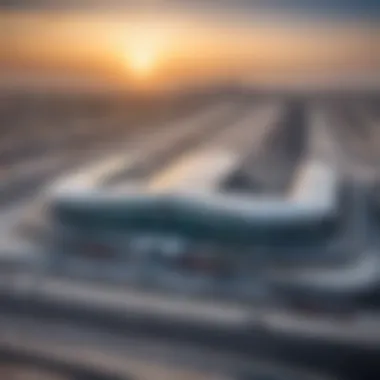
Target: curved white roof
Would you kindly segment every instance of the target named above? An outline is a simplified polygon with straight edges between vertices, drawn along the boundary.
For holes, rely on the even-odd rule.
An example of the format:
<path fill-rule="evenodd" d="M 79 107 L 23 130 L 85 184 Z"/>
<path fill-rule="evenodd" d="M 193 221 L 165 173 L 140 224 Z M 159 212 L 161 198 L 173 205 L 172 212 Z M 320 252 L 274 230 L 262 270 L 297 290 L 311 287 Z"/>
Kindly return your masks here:
<path fill-rule="evenodd" d="M 87 192 L 61 194 L 59 198 L 63 203 L 75 205 L 82 210 L 101 210 L 106 211 L 108 206 L 112 210 L 119 205 L 126 210 L 141 207 L 145 210 L 151 209 L 164 211 L 169 210 L 189 215 L 210 218 L 214 220 L 228 218 L 237 219 L 245 223 L 280 224 L 286 223 L 320 222 L 323 218 L 335 215 L 337 203 L 337 196 L 339 181 L 337 174 L 329 167 L 314 161 L 310 161 L 301 168 L 299 180 L 290 196 L 285 198 L 275 197 L 221 193 L 212 189 L 182 190 L 178 189 L 158 192 L 147 188 L 131 188 L 123 192 Z"/>
<path fill-rule="evenodd" d="M 147 188 L 151 191 L 175 191 L 182 192 L 192 188 L 195 191 L 201 191 L 214 189 L 219 183 L 221 179 L 228 175 L 234 169 L 241 158 L 236 154 L 220 150 L 219 151 L 213 150 L 201 150 L 195 154 L 191 154 L 186 156 L 181 159 L 167 170 L 152 179 L 148 184 Z"/>
<path fill-rule="evenodd" d="M 162 172 L 153 177 L 147 187 L 153 191 L 183 191 L 189 189 L 196 191 L 205 191 L 206 189 L 215 191 L 231 172 L 237 169 L 248 154 L 257 149 L 257 145 L 261 143 L 273 128 L 281 117 L 284 109 L 275 104 L 250 111 L 239 120 L 233 127 L 223 131 L 215 136 L 212 140 L 207 142 L 190 154 L 186 154 L 176 161 Z"/>
<path fill-rule="evenodd" d="M 126 210 L 130 207 L 158 207 L 163 211 L 169 208 L 171 212 L 182 212 L 193 216 L 198 213 L 199 217 L 226 218 L 236 218 L 247 223 L 265 223 L 314 221 L 318 222 L 325 217 L 336 213 L 338 188 L 340 179 L 336 171 L 322 161 L 312 158 L 305 161 L 298 172 L 292 189 L 286 197 L 265 197 L 254 195 L 245 195 L 219 192 L 218 185 L 240 162 L 243 155 L 249 151 L 255 141 L 259 141 L 258 135 L 263 134 L 273 118 L 279 116 L 281 109 L 272 106 L 261 109 L 258 118 L 253 121 L 253 114 L 249 112 L 235 130 L 229 129 L 215 140 L 210 146 L 197 150 L 194 154 L 184 156 L 165 171 L 146 184 L 129 184 L 121 191 L 116 192 L 101 188 L 102 183 L 116 171 L 120 171 L 134 159 L 133 153 L 113 157 L 105 162 L 91 167 L 84 171 L 54 185 L 50 190 L 53 198 L 79 206 L 83 210 L 99 209 L 106 210 L 108 205 L 120 203 Z"/>

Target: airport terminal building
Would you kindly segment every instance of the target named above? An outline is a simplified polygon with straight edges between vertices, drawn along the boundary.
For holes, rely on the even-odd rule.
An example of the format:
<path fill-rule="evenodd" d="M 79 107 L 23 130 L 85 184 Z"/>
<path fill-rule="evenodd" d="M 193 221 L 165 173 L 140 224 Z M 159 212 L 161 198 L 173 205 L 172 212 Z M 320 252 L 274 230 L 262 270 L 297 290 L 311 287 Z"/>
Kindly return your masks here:
<path fill-rule="evenodd" d="M 357 251 L 345 237 L 350 206 L 349 192 L 344 179 L 331 163 L 309 152 L 305 153 L 289 175 L 290 179 L 283 189 L 266 193 L 258 190 L 256 172 L 250 171 L 251 163 L 258 159 L 257 141 L 271 138 L 271 129 L 266 127 L 273 124 L 273 118 L 281 117 L 282 108 L 262 107 L 258 118 L 263 128 L 258 128 L 258 122 L 253 123 L 250 111 L 232 128 L 223 129 L 201 144 L 166 160 L 163 165 L 146 165 L 146 153 L 122 152 L 56 181 L 44 192 L 31 213 L 34 226 L 44 233 L 43 252 L 44 270 L 55 276 L 121 284 L 155 291 L 162 290 L 174 293 L 248 300 L 260 298 L 270 299 L 269 295 L 303 286 L 315 293 L 333 288 L 338 294 L 346 286 L 349 291 L 358 283 L 367 285 L 369 263 L 357 266 L 357 273 L 349 272 L 346 277 L 355 278 L 354 284 L 343 281 L 338 284 L 324 274 L 325 268 L 344 267 L 354 259 Z M 246 177 L 244 189 L 229 186 L 230 180 L 237 173 Z M 36 209 L 42 213 L 39 227 L 36 223 Z M 378 275 L 374 273 L 370 277 L 370 282 Z"/>

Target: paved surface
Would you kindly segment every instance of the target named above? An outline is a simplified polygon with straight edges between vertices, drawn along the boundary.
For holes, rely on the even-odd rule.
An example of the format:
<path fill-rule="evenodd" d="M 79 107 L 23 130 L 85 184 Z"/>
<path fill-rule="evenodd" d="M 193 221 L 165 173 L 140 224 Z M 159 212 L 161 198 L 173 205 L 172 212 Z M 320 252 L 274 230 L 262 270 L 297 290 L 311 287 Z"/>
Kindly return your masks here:
<path fill-rule="evenodd" d="M 106 313 L 119 313 L 132 316 L 138 315 L 143 319 L 159 320 L 187 325 L 201 326 L 206 329 L 230 332 L 241 333 L 252 328 L 261 329 L 269 328 L 273 331 L 301 337 L 317 338 L 329 342 L 338 342 L 370 347 L 374 346 L 380 348 L 380 313 L 371 311 L 347 314 L 325 316 L 321 314 L 299 314 L 295 311 L 289 311 L 285 309 L 258 303 L 251 305 L 215 299 L 210 304 L 210 300 L 171 294 L 136 290 L 129 288 L 106 287 L 89 283 L 45 278 L 25 278 L 13 279 L 13 283 L 1 284 L 2 290 L 12 287 L 15 295 L 26 296 L 44 303 L 68 305 L 78 308 L 101 310 Z"/>
<path fill-rule="evenodd" d="M 1 331 L 0 346 L 7 344 L 11 347 L 26 350 L 43 354 L 47 357 L 56 357 L 73 363 L 78 362 L 83 362 L 92 367 L 107 370 L 111 373 L 129 375 L 134 379 L 191 380 L 217 380 L 238 379 L 243 374 L 256 374 L 279 380 L 285 378 L 291 380 L 308 380 L 337 379 L 336 376 L 322 374 L 314 370 L 296 369 L 292 366 L 281 364 L 273 360 L 254 360 L 248 355 L 238 355 L 220 350 L 189 344 L 178 344 L 172 342 L 156 341 L 152 339 L 113 334 L 89 328 L 78 328 L 72 325 L 49 322 L 42 323 L 37 321 L 13 318 L 0 317 Z"/>

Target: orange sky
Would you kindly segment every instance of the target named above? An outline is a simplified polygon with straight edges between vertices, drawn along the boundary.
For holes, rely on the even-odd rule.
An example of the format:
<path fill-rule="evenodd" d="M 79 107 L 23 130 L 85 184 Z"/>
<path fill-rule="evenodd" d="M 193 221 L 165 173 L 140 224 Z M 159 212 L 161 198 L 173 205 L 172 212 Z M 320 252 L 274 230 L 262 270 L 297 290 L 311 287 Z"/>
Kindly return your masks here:
<path fill-rule="evenodd" d="M 249 25 L 223 21 L 169 16 L 140 15 L 118 16 L 114 15 L 54 13 L 31 13 L 9 12 L 0 14 L 0 68 L 24 69 L 38 71 L 81 73 L 108 78 L 121 83 L 147 83 L 151 85 L 183 80 L 251 77 L 282 72 L 304 72 L 310 70 L 360 70 L 380 68 L 380 39 L 374 31 L 364 25 L 347 24 L 331 25 L 324 23 L 294 23 L 284 20 L 259 20 Z"/>

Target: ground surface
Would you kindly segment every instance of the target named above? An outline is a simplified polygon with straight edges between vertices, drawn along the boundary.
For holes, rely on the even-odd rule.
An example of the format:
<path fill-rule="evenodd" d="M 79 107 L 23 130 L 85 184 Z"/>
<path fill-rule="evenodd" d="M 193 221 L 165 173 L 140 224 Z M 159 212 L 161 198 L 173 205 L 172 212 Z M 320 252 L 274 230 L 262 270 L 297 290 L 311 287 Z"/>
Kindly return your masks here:
<path fill-rule="evenodd" d="M 248 94 L 205 94 L 174 99 L 132 99 L 124 96 L 62 97 L 31 96 L 20 93 L 1 93 L 0 124 L 1 143 L 0 150 L 1 177 L 0 196 L 0 245 L 5 246 L 14 226 L 23 214 L 26 207 L 44 186 L 66 170 L 121 150 L 145 152 L 147 145 L 156 147 L 168 140 L 164 131 L 168 124 L 183 126 L 202 120 L 209 132 L 207 136 L 200 135 L 190 140 L 172 142 L 168 153 L 153 155 L 141 167 L 141 173 L 147 173 L 184 152 L 202 144 L 208 139 L 216 138 L 221 130 L 245 129 L 241 122 L 246 118 L 258 128 L 264 128 L 258 116 L 264 100 Z M 285 110 L 266 127 L 269 133 L 257 133 L 259 141 L 236 175 L 230 179 L 226 187 L 247 191 L 247 186 L 263 193 L 285 193 L 300 162 L 308 155 L 315 156 L 336 167 L 347 179 L 353 191 L 351 220 L 345 234 L 345 239 L 359 250 L 379 251 L 377 227 L 372 225 L 368 216 L 367 201 L 371 186 L 379 178 L 380 156 L 380 97 L 319 97 L 315 99 L 308 97 L 288 97 L 284 95 L 266 100 Z M 153 362 L 151 366 L 140 365 L 153 356 L 160 366 L 170 359 L 182 368 L 168 371 L 173 378 L 212 378 L 204 374 L 205 367 L 214 374 L 229 373 L 237 368 L 250 369 L 248 359 L 212 352 L 199 354 L 185 345 L 175 348 L 170 344 L 135 341 L 130 337 L 115 342 L 115 337 L 101 337 L 83 332 L 84 355 L 90 355 L 93 347 L 112 346 L 131 357 L 127 366 L 150 377 L 153 370 L 155 377 L 160 370 Z M 61 342 L 72 339 L 71 344 L 78 348 L 78 330 L 60 326 L 42 325 L 35 321 L 18 321 L 4 317 L 0 322 L 2 343 L 25 344 L 26 335 L 29 347 L 36 340 L 42 351 L 51 345 L 63 355 L 68 354 Z M 332 332 L 342 340 L 370 337 L 367 341 L 375 340 L 370 331 L 379 330 L 380 323 L 374 314 L 356 322 L 355 329 L 343 324 L 322 327 L 317 321 L 312 331 Z M 275 330 L 310 334 L 310 323 L 305 327 L 302 318 L 298 320 L 275 314 L 267 321 Z M 229 109 L 206 120 L 198 115 L 223 102 L 229 103 Z M 287 348 L 278 346 L 270 353 L 281 356 Z M 164 378 L 169 380 L 169 373 L 163 373 Z M 261 351 L 256 347 L 251 354 Z"/>

